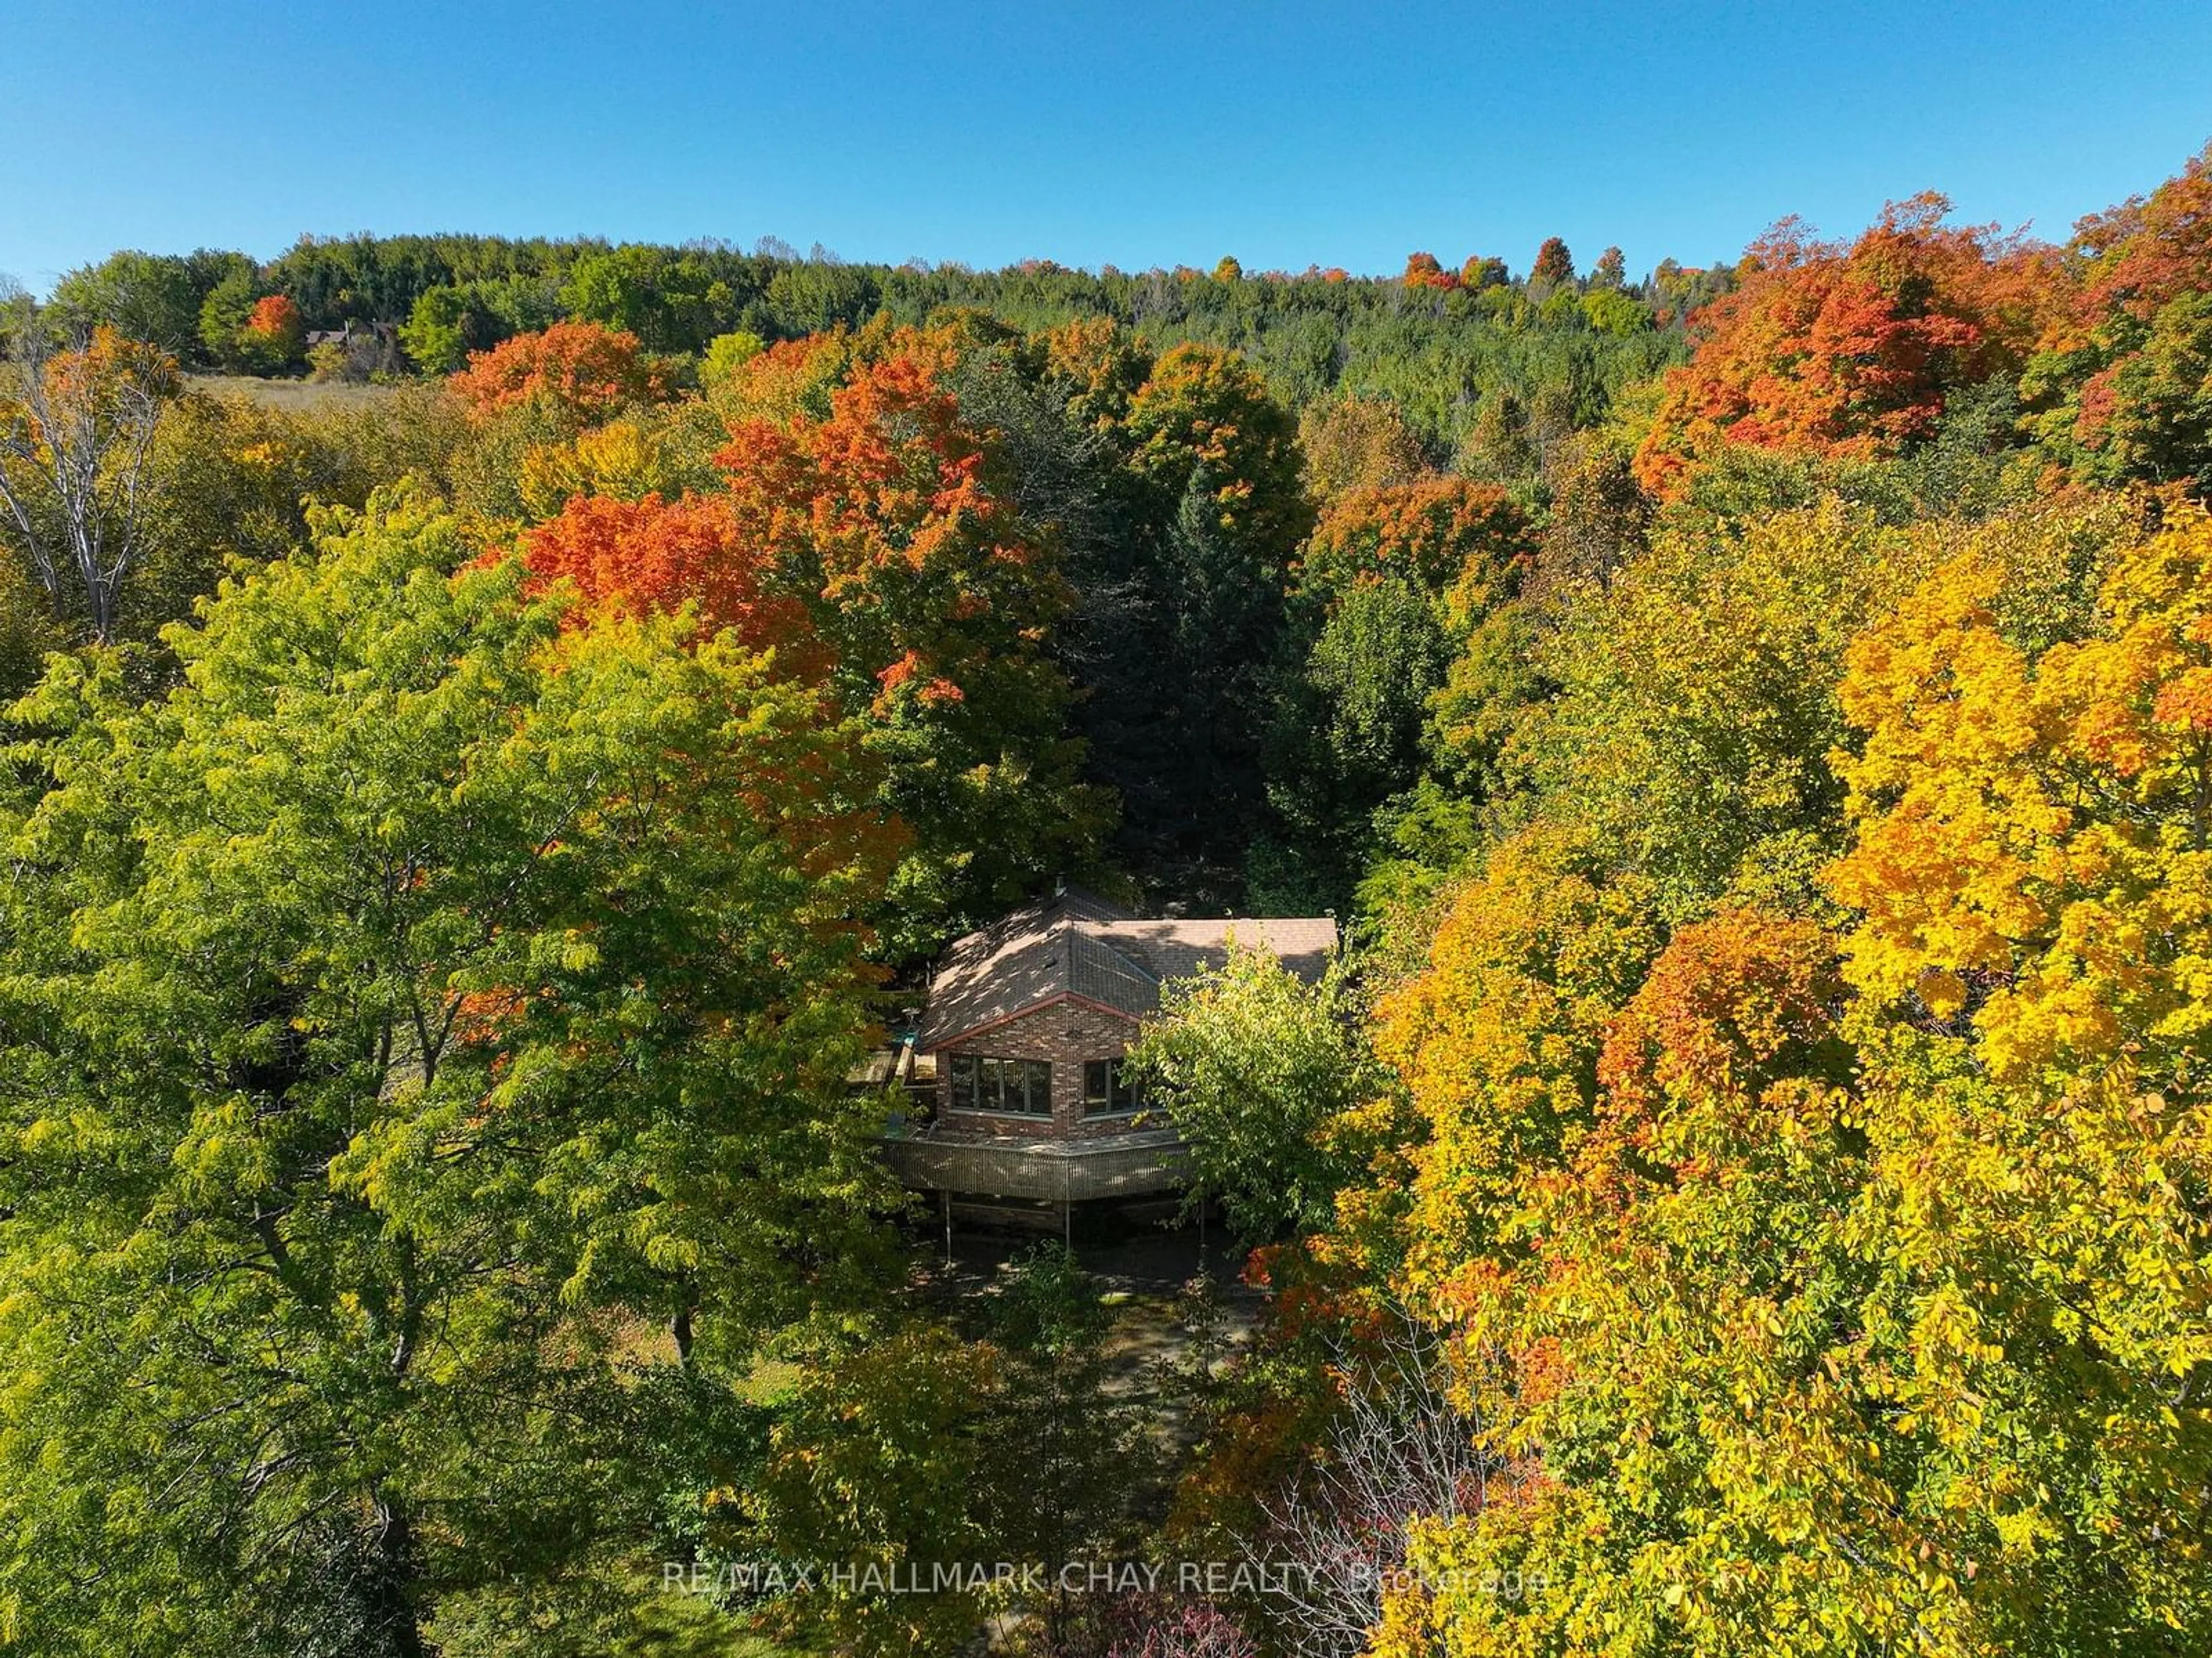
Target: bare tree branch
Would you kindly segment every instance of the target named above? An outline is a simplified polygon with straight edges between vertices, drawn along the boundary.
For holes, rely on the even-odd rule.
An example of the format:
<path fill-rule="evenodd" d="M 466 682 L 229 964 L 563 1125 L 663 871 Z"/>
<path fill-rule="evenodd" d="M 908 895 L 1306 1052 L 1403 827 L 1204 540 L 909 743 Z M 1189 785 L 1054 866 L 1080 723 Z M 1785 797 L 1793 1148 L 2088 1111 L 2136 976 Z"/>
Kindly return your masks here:
<path fill-rule="evenodd" d="M 4 362 L 0 362 L 0 496 L 34 575 L 58 609 L 69 586 L 82 587 L 94 634 L 104 644 L 113 637 L 119 588 L 144 553 L 147 468 L 163 408 L 177 390 L 176 364 L 159 349 L 101 329 L 75 334 L 63 349 L 46 319 L 19 302 L 14 308 Z"/>
<path fill-rule="evenodd" d="M 1343 1406 L 1310 1477 L 1263 1508 L 1267 1531 L 1246 1545 L 1251 1555 L 1281 1569 L 1268 1575 L 1270 1607 L 1297 1658 L 1358 1658 L 1381 1619 L 1386 1587 L 1407 1570 L 1408 1524 L 1419 1519 L 1455 1519 L 1480 1510 L 1493 1466 L 1475 1443 L 1475 1428 L 1443 1392 L 1442 1343 L 1409 1324 L 1344 1358 Z"/>

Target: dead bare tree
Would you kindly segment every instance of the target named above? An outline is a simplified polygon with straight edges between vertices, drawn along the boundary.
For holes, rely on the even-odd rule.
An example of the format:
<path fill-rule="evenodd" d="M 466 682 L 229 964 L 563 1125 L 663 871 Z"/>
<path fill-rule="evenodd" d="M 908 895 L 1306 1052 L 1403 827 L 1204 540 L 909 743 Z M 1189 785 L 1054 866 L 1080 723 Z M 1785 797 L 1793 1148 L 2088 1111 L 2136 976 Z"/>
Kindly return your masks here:
<path fill-rule="evenodd" d="M 1408 1524 L 1420 1519 L 1454 1519 L 1480 1511 L 1494 1466 L 1475 1443 L 1475 1428 L 1443 1391 L 1442 1343 L 1408 1321 L 1397 1332 L 1344 1357 L 1342 1402 L 1334 1425 L 1308 1476 L 1265 1508 L 1266 1535 L 1247 1541 L 1251 1557 L 1268 1563 L 1264 1594 L 1289 1650 L 1302 1658 L 1357 1658 L 1381 1618 L 1385 1591 L 1407 1572 Z"/>
<path fill-rule="evenodd" d="M 0 495 L 33 573 L 58 610 L 65 606 L 70 585 L 81 586 L 92 633 L 103 644 L 112 640 L 120 586 L 144 552 L 148 465 L 162 409 L 178 389 L 176 364 L 157 348 L 100 329 L 77 334 L 61 346 L 45 319 L 18 301 L 0 369 Z"/>

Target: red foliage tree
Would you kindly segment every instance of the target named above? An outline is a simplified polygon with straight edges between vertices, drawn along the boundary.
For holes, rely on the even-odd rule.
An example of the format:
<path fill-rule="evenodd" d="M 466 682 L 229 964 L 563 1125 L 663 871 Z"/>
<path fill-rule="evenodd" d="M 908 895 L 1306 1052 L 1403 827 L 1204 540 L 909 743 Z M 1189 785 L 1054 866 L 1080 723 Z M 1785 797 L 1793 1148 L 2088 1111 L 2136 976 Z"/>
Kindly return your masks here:
<path fill-rule="evenodd" d="M 1461 582 L 1493 599 L 1512 583 L 1533 556 L 1534 544 L 1528 513 L 1497 487 L 1452 476 L 1346 491 L 1328 504 L 1302 554 L 1299 580 L 1304 591 L 1330 598 L 1350 587 L 1395 574 L 1409 577 L 1427 592 L 1438 594 Z"/>
<path fill-rule="evenodd" d="M 778 650 L 784 669 L 811 678 L 827 668 L 803 605 L 763 591 L 761 568 L 744 544 L 726 500 L 693 497 L 669 503 L 653 495 L 637 501 L 580 495 L 559 516 L 528 532 L 521 546 L 524 562 L 540 586 L 564 580 L 573 582 L 582 601 L 575 618 L 581 622 L 599 615 L 672 611 L 692 604 L 705 631 L 734 629 L 750 648 Z"/>
<path fill-rule="evenodd" d="M 950 358 L 941 338 L 909 332 L 879 355 L 855 364 L 829 395 L 830 416 L 740 418 L 717 461 L 729 474 L 726 494 L 673 501 L 580 497 L 525 540 L 525 561 L 541 578 L 574 580 L 592 608 L 672 610 L 692 603 L 708 626 L 735 626 L 764 643 L 790 643 L 805 617 L 842 676 L 885 698 L 908 687 L 935 701 L 961 700 L 969 678 L 985 678 L 1016 659 L 1035 662 L 1033 645 L 1067 599 L 1058 577 L 1040 567 L 1009 506 L 986 484 L 982 439 L 966 427 L 943 377 Z M 488 353 L 473 375 L 526 360 Z"/>
<path fill-rule="evenodd" d="M 261 298 L 254 306 L 244 326 L 245 330 L 287 351 L 296 350 L 304 343 L 305 332 L 301 314 L 296 304 L 287 295 L 277 294 Z"/>
<path fill-rule="evenodd" d="M 702 627 L 735 627 L 747 643 L 776 648 L 780 667 L 821 686 L 840 710 L 868 721 L 871 749 L 887 762 L 886 802 L 915 831 L 915 845 L 898 878 L 903 911 L 893 949 L 932 948 L 946 915 L 972 916 L 1008 902 L 1071 859 L 1096 829 L 1100 804 L 1078 777 L 1079 752 L 1065 732 L 1069 684 L 1046 647 L 1073 598 L 1049 556 L 1029 537 L 1012 504 L 994 488 L 984 436 L 963 423 L 948 380 L 957 348 L 956 331 L 908 331 L 836 342 L 843 377 L 828 381 L 824 416 L 810 386 L 794 410 L 741 415 L 717 461 L 728 475 L 725 492 L 670 502 L 578 498 L 525 541 L 525 560 L 543 580 L 572 579 L 592 610 L 696 606 Z"/>
<path fill-rule="evenodd" d="M 2212 145 L 2187 162 L 2184 173 L 2159 187 L 2148 199 L 2138 197 L 2076 223 L 2074 247 L 2087 261 L 2088 278 L 2082 295 L 2087 317 L 2095 320 L 2117 306 L 2142 320 L 2148 320 L 2162 306 L 2184 295 L 2212 290 Z"/>
<path fill-rule="evenodd" d="M 1432 252 L 1419 252 L 1408 257 L 1402 280 L 1407 288 L 1425 288 L 1449 290 L 1459 286 L 1459 276 L 1444 270 Z"/>
<path fill-rule="evenodd" d="M 731 475 L 730 511 L 742 541 L 771 565 L 780 589 L 807 602 L 848 676 L 872 677 L 881 701 L 911 694 L 937 702 L 967 698 L 1010 675 L 1023 678 L 1040 663 L 1030 646 L 1068 602 L 1065 587 L 1040 567 L 1008 504 L 986 483 L 982 441 L 963 422 L 945 381 L 946 348 L 926 336 L 911 336 L 890 355 L 856 365 L 831 396 L 830 417 L 740 421 L 719 459 Z"/>
<path fill-rule="evenodd" d="M 470 354 L 469 367 L 450 377 L 450 386 L 473 411 L 484 416 L 536 400 L 546 401 L 581 424 L 598 420 L 633 402 L 660 400 L 669 392 L 663 373 L 642 355 L 637 336 L 589 322 L 560 322 L 539 332 L 519 335 L 489 350 Z"/>
<path fill-rule="evenodd" d="M 1638 479 L 1656 495 L 1677 495 L 1697 459 L 1726 442 L 1825 455 L 1876 455 L 1929 434 L 1951 392 L 2001 372 L 2014 372 L 2063 304 L 2064 288 L 2052 250 L 1996 236 L 1993 228 L 1945 226 L 1948 201 L 1929 193 L 1893 205 L 1849 248 L 1814 241 L 1788 220 L 1749 251 L 1741 285 L 1698 313 L 1696 355 L 1688 366 L 1669 372 L 1658 414 L 1636 458 Z"/>
<path fill-rule="evenodd" d="M 1541 244 L 1530 273 L 1530 281 L 1534 283 L 1553 287 L 1572 281 L 1576 274 L 1571 252 L 1562 238 L 1553 235 Z"/>

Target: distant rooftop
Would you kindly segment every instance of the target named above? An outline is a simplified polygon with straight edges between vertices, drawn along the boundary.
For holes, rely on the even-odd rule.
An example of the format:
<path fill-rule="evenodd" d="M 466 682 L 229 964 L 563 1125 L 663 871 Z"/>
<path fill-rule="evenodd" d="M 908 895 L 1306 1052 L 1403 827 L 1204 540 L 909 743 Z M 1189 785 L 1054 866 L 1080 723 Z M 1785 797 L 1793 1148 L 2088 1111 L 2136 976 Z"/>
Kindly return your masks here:
<path fill-rule="evenodd" d="M 921 1049 L 934 1048 L 1064 998 L 1073 998 L 1137 1021 L 1158 1010 L 1162 983 L 1226 962 L 1231 941 L 1276 955 L 1291 972 L 1310 983 L 1318 980 L 1336 943 L 1336 924 L 1329 918 L 1142 919 L 1088 892 L 1070 889 L 1028 905 L 948 946 L 932 976 L 927 1004 L 915 1041 Z"/>

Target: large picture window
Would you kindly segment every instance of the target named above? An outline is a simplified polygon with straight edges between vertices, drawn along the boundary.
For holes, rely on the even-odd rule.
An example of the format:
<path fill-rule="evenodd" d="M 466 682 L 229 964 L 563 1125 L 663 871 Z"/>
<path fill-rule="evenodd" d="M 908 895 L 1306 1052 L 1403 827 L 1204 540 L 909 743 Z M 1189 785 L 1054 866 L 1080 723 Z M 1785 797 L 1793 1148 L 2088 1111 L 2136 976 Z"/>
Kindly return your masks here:
<path fill-rule="evenodd" d="M 1091 1060 L 1085 1062 L 1084 1115 L 1088 1116 L 1129 1114 L 1141 1108 L 1144 1103 L 1141 1089 L 1126 1072 L 1122 1060 Z"/>
<path fill-rule="evenodd" d="M 994 1112 L 1038 1116 L 1051 1115 L 1051 1066 L 1048 1061 L 962 1054 L 950 1058 L 951 1104 L 955 1110 Z"/>

